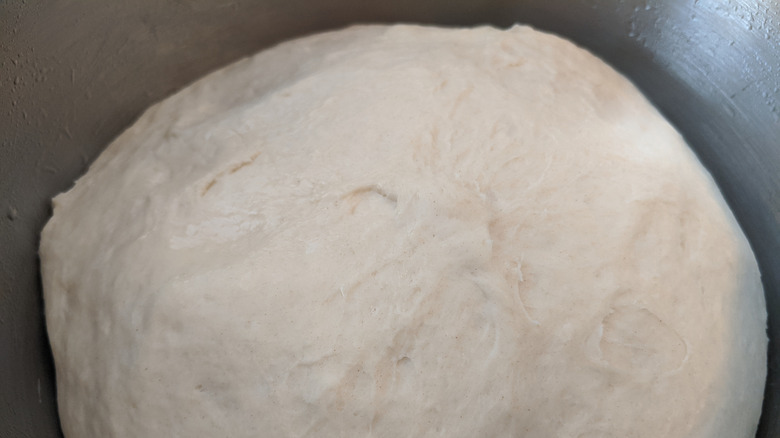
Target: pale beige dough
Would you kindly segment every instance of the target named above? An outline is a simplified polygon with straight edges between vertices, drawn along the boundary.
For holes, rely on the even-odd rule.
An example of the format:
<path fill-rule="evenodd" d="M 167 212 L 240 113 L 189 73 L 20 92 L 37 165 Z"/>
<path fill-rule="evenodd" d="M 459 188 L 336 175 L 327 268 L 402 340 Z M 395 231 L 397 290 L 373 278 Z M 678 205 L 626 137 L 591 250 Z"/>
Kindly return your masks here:
<path fill-rule="evenodd" d="M 521 26 L 504 31 L 491 28 L 447 29 L 402 25 L 355 27 L 287 42 L 210 75 L 155 106 L 110 145 L 72 189 L 54 199 L 54 215 L 43 231 L 41 251 L 47 325 L 55 358 L 61 419 L 66 438 L 243 437 L 374 437 L 749 438 L 754 433 L 761 406 L 766 367 L 765 307 L 757 266 L 749 246 L 711 180 L 681 138 L 630 83 L 594 56 L 562 39 Z"/>

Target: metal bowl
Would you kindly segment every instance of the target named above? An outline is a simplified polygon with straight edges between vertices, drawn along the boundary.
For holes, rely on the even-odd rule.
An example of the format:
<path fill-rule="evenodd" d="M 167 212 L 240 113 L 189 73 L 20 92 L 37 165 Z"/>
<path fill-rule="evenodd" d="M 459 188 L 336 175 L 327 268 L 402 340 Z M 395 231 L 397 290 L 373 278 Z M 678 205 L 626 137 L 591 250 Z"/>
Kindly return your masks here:
<path fill-rule="evenodd" d="M 38 235 L 50 212 L 49 198 L 69 187 L 108 142 L 133 121 L 142 110 L 209 71 L 287 38 L 359 22 L 409 22 L 457 25 L 526 23 L 565 36 L 596 53 L 632 79 L 680 131 L 714 176 L 752 244 L 762 272 L 769 310 L 770 357 L 763 415 L 757 437 L 780 437 L 779 351 L 774 342 L 780 338 L 780 3 L 772 1 L 729 0 L 427 0 L 331 0 L 327 1 L 285 0 L 133 0 L 100 2 L 11 0 L 0 3 L 0 318 L 0 437 L 59 437 L 53 367 L 44 325 L 37 253 Z"/>

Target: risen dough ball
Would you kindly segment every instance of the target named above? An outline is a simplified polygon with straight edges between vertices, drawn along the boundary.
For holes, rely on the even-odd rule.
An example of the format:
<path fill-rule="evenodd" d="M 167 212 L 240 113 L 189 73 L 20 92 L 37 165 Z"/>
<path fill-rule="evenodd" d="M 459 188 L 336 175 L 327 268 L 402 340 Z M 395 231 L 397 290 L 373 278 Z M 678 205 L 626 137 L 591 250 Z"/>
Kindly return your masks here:
<path fill-rule="evenodd" d="M 110 145 L 72 190 L 59 196 L 41 242 L 47 321 L 56 364 L 61 419 L 67 438 L 144 437 L 678 437 L 752 437 L 761 407 L 766 362 L 765 311 L 759 275 L 749 246 L 710 179 L 680 137 L 629 82 L 592 55 L 559 38 L 524 27 L 450 30 L 410 26 L 365 26 L 308 37 L 282 44 L 206 77 L 154 107 Z"/>

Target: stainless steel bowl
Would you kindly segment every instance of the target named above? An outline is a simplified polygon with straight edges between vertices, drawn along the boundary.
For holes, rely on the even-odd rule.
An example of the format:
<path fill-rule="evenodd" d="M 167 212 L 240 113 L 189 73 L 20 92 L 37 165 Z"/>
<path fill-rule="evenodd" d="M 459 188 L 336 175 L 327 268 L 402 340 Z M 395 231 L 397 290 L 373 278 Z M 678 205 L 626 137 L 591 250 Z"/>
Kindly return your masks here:
<path fill-rule="evenodd" d="M 50 213 L 49 198 L 69 187 L 108 142 L 137 117 L 143 109 L 209 71 L 284 39 L 358 22 L 411 22 L 456 25 L 529 23 L 541 29 L 556 32 L 595 52 L 630 77 L 680 130 L 714 176 L 750 240 L 762 270 L 769 311 L 770 357 L 764 409 L 758 437 L 780 437 L 780 351 L 774 342 L 780 338 L 780 2 L 769 0 L 400 0 L 392 2 L 381 0 L 190 0 L 58 1 L 10 0 L 0 3 L 0 338 L 0 437 L 59 437 L 53 367 L 44 326 L 37 254 L 38 234 Z"/>

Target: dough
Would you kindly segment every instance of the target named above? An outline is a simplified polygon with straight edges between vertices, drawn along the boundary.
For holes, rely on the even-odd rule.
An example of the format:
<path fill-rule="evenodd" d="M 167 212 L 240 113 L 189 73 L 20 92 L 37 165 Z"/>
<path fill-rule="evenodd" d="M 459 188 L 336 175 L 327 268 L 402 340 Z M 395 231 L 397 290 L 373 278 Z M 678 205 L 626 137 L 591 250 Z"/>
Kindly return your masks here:
<path fill-rule="evenodd" d="M 47 323 L 56 364 L 60 415 L 66 438 L 145 437 L 707 437 L 752 437 L 759 417 L 766 370 L 765 306 L 757 266 L 748 244 L 713 183 L 679 135 L 628 81 L 589 53 L 561 39 L 526 27 L 447 29 L 403 25 L 355 27 L 287 42 L 214 73 L 153 107 L 106 149 L 72 190 L 54 199 L 54 215 L 43 231 L 41 252 Z"/>

